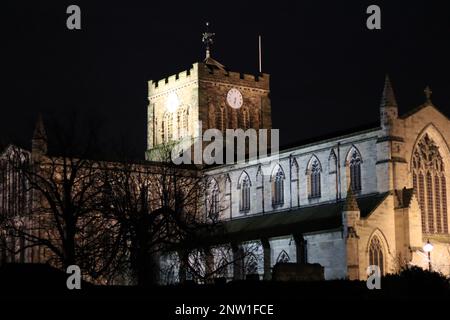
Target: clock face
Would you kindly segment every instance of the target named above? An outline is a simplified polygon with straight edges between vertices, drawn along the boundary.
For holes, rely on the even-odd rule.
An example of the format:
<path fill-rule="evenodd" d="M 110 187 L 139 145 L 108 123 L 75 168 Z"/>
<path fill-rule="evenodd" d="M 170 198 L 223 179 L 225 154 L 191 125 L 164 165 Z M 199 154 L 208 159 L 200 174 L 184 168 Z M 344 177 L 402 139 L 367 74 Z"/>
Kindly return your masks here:
<path fill-rule="evenodd" d="M 239 90 L 235 89 L 237 88 L 233 88 L 229 90 L 227 94 L 227 102 L 230 106 L 231 107 L 235 109 L 239 109 L 242 105 L 243 103 L 243 99 L 242 95 Z"/>

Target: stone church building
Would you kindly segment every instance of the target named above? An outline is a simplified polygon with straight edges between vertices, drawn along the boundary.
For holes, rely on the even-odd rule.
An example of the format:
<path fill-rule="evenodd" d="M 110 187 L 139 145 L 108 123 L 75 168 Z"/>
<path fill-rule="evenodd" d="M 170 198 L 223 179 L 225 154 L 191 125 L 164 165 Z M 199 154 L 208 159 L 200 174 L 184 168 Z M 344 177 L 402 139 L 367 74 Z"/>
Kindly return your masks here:
<path fill-rule="evenodd" d="M 241 279 L 250 274 L 263 279 L 270 279 L 275 265 L 280 262 L 296 262 L 300 264 L 319 264 L 323 267 L 325 279 L 366 279 L 368 266 L 377 265 L 382 274 L 393 273 L 408 265 L 414 265 L 435 270 L 450 276 L 449 194 L 450 190 L 450 120 L 432 104 L 430 88 L 425 89 L 425 102 L 404 115 L 399 114 L 395 95 L 390 79 L 386 77 L 381 97 L 379 124 L 374 127 L 294 147 L 263 157 L 255 157 L 229 164 L 198 166 L 208 177 L 203 208 L 205 215 L 213 215 L 219 219 L 223 233 L 208 243 L 208 259 L 203 259 L 206 269 L 220 269 L 221 263 L 226 266 L 219 276 L 231 279 Z M 272 129 L 270 91 L 270 78 L 268 74 L 251 75 L 230 71 L 211 57 L 207 47 L 207 58 L 202 62 L 193 64 L 189 69 L 158 81 L 148 81 L 148 130 L 146 159 L 157 160 L 159 150 L 168 145 L 191 144 L 199 139 L 207 129 L 219 129 L 222 133 L 229 129 Z M 181 256 L 175 252 L 161 257 L 161 281 L 165 283 L 183 280 Z M 429 258 L 423 247 L 428 241 L 433 247 Z M 0 204 L 4 205 L 7 195 L 0 195 Z M 242 262 L 236 263 L 243 252 L 247 252 Z M 219 249 L 229 245 L 231 251 Z"/>
<path fill-rule="evenodd" d="M 207 262 L 217 266 L 225 258 L 213 252 L 225 242 L 234 246 L 233 254 L 252 244 L 256 249 L 246 260 L 244 274 L 236 272 L 236 264 L 226 268 L 225 276 L 229 278 L 241 278 L 248 274 L 258 274 L 261 279 L 269 279 L 274 265 L 279 262 L 317 263 L 324 267 L 324 279 L 366 279 L 368 265 L 377 265 L 383 274 L 395 272 L 408 265 L 417 265 L 428 269 L 429 261 L 432 269 L 450 275 L 449 197 L 450 163 L 450 120 L 431 102 L 431 91 L 427 87 L 425 103 L 400 116 L 391 81 L 386 77 L 380 103 L 380 121 L 377 126 L 280 151 L 278 156 L 269 156 L 226 165 L 209 166 L 205 170 L 209 180 L 205 203 L 205 214 L 213 213 L 219 216 L 228 236 L 212 245 L 212 258 Z M 152 159 L 159 146 L 175 141 L 195 141 L 207 128 L 228 129 L 271 129 L 271 112 L 269 74 L 251 75 L 231 72 L 208 55 L 204 62 L 193 64 L 191 68 L 162 80 L 149 82 L 148 129 L 148 142 L 147 159 Z M 165 281 L 178 281 L 179 263 L 175 255 L 162 257 L 162 264 L 172 268 L 171 278 Z M 433 246 L 430 261 L 423 247 L 429 241 Z"/>

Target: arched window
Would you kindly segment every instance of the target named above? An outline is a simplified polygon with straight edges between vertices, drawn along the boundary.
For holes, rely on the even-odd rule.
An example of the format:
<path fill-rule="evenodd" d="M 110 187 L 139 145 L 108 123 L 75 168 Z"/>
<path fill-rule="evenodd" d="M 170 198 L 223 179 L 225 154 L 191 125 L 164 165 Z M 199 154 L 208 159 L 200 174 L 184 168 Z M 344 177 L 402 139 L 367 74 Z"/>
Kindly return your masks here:
<path fill-rule="evenodd" d="M 250 117 L 249 112 L 247 108 L 243 108 L 242 111 L 242 127 L 240 127 L 244 130 L 248 130 L 246 129 L 250 128 Z"/>
<path fill-rule="evenodd" d="M 217 120 L 218 121 L 217 126 L 218 129 L 221 130 L 222 134 L 225 133 L 227 126 L 227 112 L 226 107 L 222 105 L 219 109 L 218 111 L 218 115 Z"/>
<path fill-rule="evenodd" d="M 352 149 L 350 153 L 347 162 L 349 169 L 350 186 L 352 191 L 357 192 L 361 190 L 361 161 L 362 163 L 361 157 L 358 151 L 354 148 Z"/>
<path fill-rule="evenodd" d="M 292 172 L 291 181 L 297 181 L 299 178 L 299 167 L 296 159 L 294 158 L 291 163 L 291 168 Z"/>
<path fill-rule="evenodd" d="M 240 189 L 240 212 L 246 212 L 250 211 L 250 189 L 251 185 L 249 177 L 247 173 L 245 172 L 244 171 L 241 177 L 240 182 L 238 189 Z"/>
<path fill-rule="evenodd" d="M 218 277 L 228 278 L 229 276 L 229 268 L 230 264 L 225 257 L 222 257 L 218 263 L 216 268 Z"/>
<path fill-rule="evenodd" d="M 264 183 L 262 171 L 261 165 L 260 165 L 257 170 L 256 178 L 257 184 L 257 186 L 258 188 L 262 188 Z"/>
<path fill-rule="evenodd" d="M 255 255 L 251 253 L 248 257 L 247 262 L 245 268 L 247 276 L 248 275 L 258 274 L 258 261 Z"/>
<path fill-rule="evenodd" d="M 233 108 L 231 108 L 229 113 L 230 115 L 229 124 L 230 128 L 237 129 L 239 125 L 238 120 L 238 110 Z"/>
<path fill-rule="evenodd" d="M 219 189 L 217 181 L 214 179 L 210 181 L 208 193 L 207 196 L 207 201 L 206 205 L 208 217 L 215 219 L 218 217 L 220 210 Z"/>
<path fill-rule="evenodd" d="M 369 265 L 374 265 L 379 267 L 381 275 L 384 275 L 384 256 L 381 242 L 377 236 L 374 236 L 371 241 L 369 247 Z"/>
<path fill-rule="evenodd" d="M 172 141 L 173 139 L 173 133 L 174 135 L 173 128 L 173 119 L 172 114 L 167 114 L 167 137 L 168 141 Z"/>
<path fill-rule="evenodd" d="M 277 260 L 275 261 L 278 263 L 286 263 L 290 261 L 290 257 L 289 256 L 285 250 L 282 250 L 278 256 Z"/>
<path fill-rule="evenodd" d="M 179 110 L 176 115 L 176 138 L 181 138 L 182 132 L 181 122 L 182 116 L 182 112 L 183 111 Z"/>
<path fill-rule="evenodd" d="M 310 160 L 309 165 L 307 171 L 308 178 L 309 198 L 317 198 L 321 197 L 321 166 L 319 161 L 315 156 Z"/>
<path fill-rule="evenodd" d="M 161 143 L 163 143 L 167 141 L 165 140 L 167 135 L 166 136 L 165 129 L 166 126 L 165 121 L 166 123 L 165 118 L 164 118 L 161 123 Z"/>
<path fill-rule="evenodd" d="M 426 133 L 419 141 L 414 149 L 412 161 L 412 170 L 413 186 L 417 195 L 421 210 L 422 224 L 422 229 L 424 233 L 448 233 L 447 203 L 447 199 L 444 164 L 438 147 Z"/>
<path fill-rule="evenodd" d="M 166 112 L 163 119 L 161 128 L 162 134 L 161 133 L 163 143 L 171 141 L 173 138 L 173 117 L 172 113 L 168 112 Z"/>
<path fill-rule="evenodd" d="M 278 167 L 278 169 L 272 177 L 272 202 L 273 206 L 280 206 L 284 204 L 284 177 L 285 179 L 284 173 L 281 167 Z"/>
<path fill-rule="evenodd" d="M 178 110 L 177 115 L 177 138 L 182 138 L 187 136 L 188 134 L 188 129 L 189 122 L 188 124 L 189 111 L 187 107 L 183 107 Z"/>
<path fill-rule="evenodd" d="M 186 108 L 183 113 L 182 126 L 184 130 L 184 135 L 188 135 L 189 133 L 189 108 Z"/>

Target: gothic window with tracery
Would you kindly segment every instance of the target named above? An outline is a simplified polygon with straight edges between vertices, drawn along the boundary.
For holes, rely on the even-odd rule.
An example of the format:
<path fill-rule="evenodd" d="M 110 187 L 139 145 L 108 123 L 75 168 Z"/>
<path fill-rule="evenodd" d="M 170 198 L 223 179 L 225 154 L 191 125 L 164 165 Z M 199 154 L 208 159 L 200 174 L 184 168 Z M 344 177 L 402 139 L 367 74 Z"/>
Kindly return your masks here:
<path fill-rule="evenodd" d="M 178 138 L 182 138 L 188 136 L 189 130 L 189 109 L 187 108 L 181 108 L 177 113 L 177 132 Z"/>
<path fill-rule="evenodd" d="M 161 127 L 161 131 L 162 143 L 170 142 L 173 138 L 173 133 L 174 135 L 173 128 L 173 114 L 169 112 L 167 112 L 164 116 Z"/>
<path fill-rule="evenodd" d="M 314 158 L 310 163 L 307 173 L 308 174 L 309 190 L 309 198 L 317 198 L 321 196 L 321 167 L 320 163 L 317 158 Z"/>
<path fill-rule="evenodd" d="M 370 243 L 369 250 L 369 265 L 374 265 L 379 267 L 381 275 L 384 275 L 384 257 L 382 245 L 378 237 L 374 236 L 371 241 Z"/>
<path fill-rule="evenodd" d="M 274 206 L 278 206 L 283 204 L 284 202 L 284 180 L 285 176 L 280 166 L 272 178 L 273 182 L 272 183 L 272 203 Z"/>
<path fill-rule="evenodd" d="M 229 274 L 229 267 L 230 263 L 228 262 L 226 258 L 222 257 L 219 262 L 217 266 L 217 273 L 219 277 L 228 278 Z"/>
<path fill-rule="evenodd" d="M 209 193 L 207 198 L 207 202 L 206 206 L 208 210 L 208 213 L 209 217 L 214 219 L 217 218 L 220 210 L 219 189 L 219 188 L 218 184 L 216 180 L 212 180 L 210 184 L 210 188 Z"/>
<path fill-rule="evenodd" d="M 250 209 L 250 180 L 247 174 L 245 174 L 245 175 L 239 187 L 240 187 L 241 194 L 240 201 L 240 211 L 243 212 L 248 212 Z"/>
<path fill-rule="evenodd" d="M 413 152 L 412 169 L 413 186 L 417 195 L 421 211 L 422 223 L 422 230 L 426 233 L 448 233 L 447 200 L 444 165 L 443 160 L 438 147 L 432 139 L 426 133 L 419 141 Z"/>
<path fill-rule="evenodd" d="M 354 191 L 360 191 L 361 189 L 361 157 L 359 153 L 355 148 L 351 153 L 348 162 L 350 177 L 350 182 L 351 190 Z"/>
<path fill-rule="evenodd" d="M 290 261 L 290 257 L 289 256 L 285 250 L 282 250 L 278 256 L 277 260 L 275 261 L 278 263 L 286 263 Z"/>
<path fill-rule="evenodd" d="M 258 263 L 257 259 L 254 254 L 250 254 L 246 265 L 246 274 L 250 275 L 254 274 L 258 274 Z"/>

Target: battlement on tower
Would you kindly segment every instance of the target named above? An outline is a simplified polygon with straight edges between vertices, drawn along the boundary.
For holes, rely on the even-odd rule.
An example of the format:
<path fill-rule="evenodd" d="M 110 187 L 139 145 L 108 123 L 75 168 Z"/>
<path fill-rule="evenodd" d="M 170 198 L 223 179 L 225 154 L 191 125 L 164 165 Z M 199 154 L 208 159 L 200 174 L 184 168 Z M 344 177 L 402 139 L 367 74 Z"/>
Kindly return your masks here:
<path fill-rule="evenodd" d="M 212 67 L 204 63 L 199 63 L 198 71 L 199 73 L 199 79 L 202 80 L 226 83 L 251 87 L 265 90 L 269 90 L 269 83 L 270 75 L 265 73 L 261 74 L 248 74 L 239 72 L 235 72 L 217 68 Z"/>
<path fill-rule="evenodd" d="M 225 84 L 245 86 L 265 90 L 269 90 L 270 75 L 265 73 L 254 75 L 256 74 L 248 74 L 239 72 L 235 72 L 212 67 L 204 63 L 194 63 L 190 68 L 165 78 L 158 80 L 152 80 L 148 81 L 149 96 L 153 96 L 183 85 L 189 82 L 197 80 L 201 80 L 225 83 Z"/>
<path fill-rule="evenodd" d="M 158 80 L 149 80 L 148 82 L 149 96 L 157 95 L 158 94 L 174 88 L 184 84 L 198 79 L 198 63 L 194 63 L 190 68 L 165 78 Z"/>

